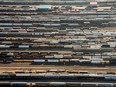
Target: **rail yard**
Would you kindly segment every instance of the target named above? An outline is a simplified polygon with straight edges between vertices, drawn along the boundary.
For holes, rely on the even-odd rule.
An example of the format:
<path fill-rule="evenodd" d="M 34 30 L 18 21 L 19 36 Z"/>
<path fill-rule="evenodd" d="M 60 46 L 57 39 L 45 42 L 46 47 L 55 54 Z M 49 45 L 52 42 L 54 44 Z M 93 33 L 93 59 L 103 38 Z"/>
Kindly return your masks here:
<path fill-rule="evenodd" d="M 116 0 L 0 0 L 0 86 L 25 87 L 116 87 Z"/>

